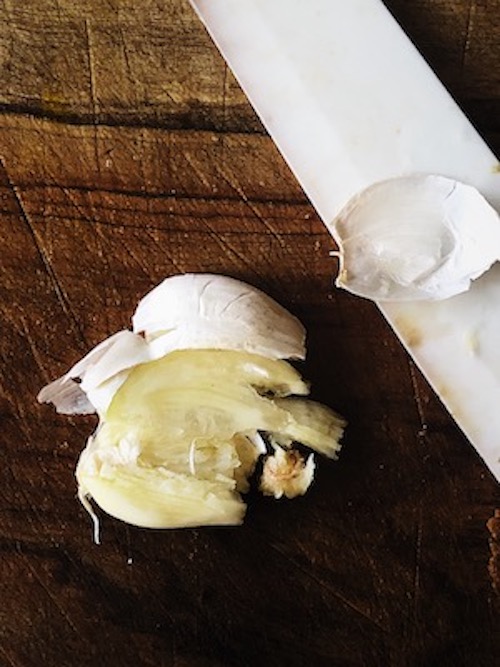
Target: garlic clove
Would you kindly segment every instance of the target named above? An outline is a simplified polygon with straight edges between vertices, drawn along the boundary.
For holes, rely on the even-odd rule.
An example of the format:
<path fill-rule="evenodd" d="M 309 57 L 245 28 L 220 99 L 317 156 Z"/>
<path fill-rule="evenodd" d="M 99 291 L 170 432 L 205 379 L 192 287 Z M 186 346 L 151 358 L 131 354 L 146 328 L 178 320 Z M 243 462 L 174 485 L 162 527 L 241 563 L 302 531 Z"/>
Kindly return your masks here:
<path fill-rule="evenodd" d="M 358 194 L 349 202 L 333 222 L 333 232 L 339 244 L 340 269 L 336 284 L 352 293 L 378 301 L 391 300 L 435 300 L 447 298 L 467 290 L 471 281 L 478 277 L 500 258 L 500 220 L 498 214 L 475 188 L 442 176 L 432 175 L 411 175 L 377 183 Z"/>
<path fill-rule="evenodd" d="M 126 380 L 116 393 L 94 437 L 90 439 L 80 458 L 77 469 L 81 498 L 91 498 L 107 513 L 118 516 L 115 505 L 123 495 L 127 495 L 132 476 L 139 487 L 147 485 L 148 504 L 153 502 L 156 485 L 165 488 L 165 479 L 195 479 L 223 485 L 224 498 L 229 490 L 232 500 L 249 490 L 249 480 L 267 447 L 261 433 L 268 433 L 268 442 L 277 450 L 289 450 L 295 441 L 335 459 L 345 423 L 331 409 L 299 397 L 275 398 L 273 388 L 282 396 L 294 388 L 307 389 L 295 370 L 285 362 L 231 350 L 194 350 L 177 351 L 132 369 Z M 306 491 L 315 470 L 312 457 L 305 465 L 297 452 L 283 458 L 277 453 L 268 465 L 275 478 L 291 477 L 286 470 L 291 466 L 293 474 L 285 487 L 277 486 L 274 495 L 292 497 Z M 177 515 L 171 516 L 162 505 L 153 515 L 154 527 L 172 528 L 177 526 Z M 133 495 L 123 512 L 129 522 L 145 525 L 146 519 L 137 514 L 140 500 Z M 205 524 L 205 509 L 193 519 L 198 525 L 213 524 L 214 518 L 209 515 Z M 255 391 L 256 382 L 261 391 Z"/>
<path fill-rule="evenodd" d="M 133 317 L 133 328 L 135 332 L 142 332 L 155 350 L 156 357 L 176 349 L 209 348 L 244 350 L 272 358 L 290 358 L 303 359 L 305 355 L 305 330 L 300 321 L 263 292 L 237 280 L 224 276 L 200 273 L 178 275 L 167 278 L 140 301 Z"/>
<path fill-rule="evenodd" d="M 121 331 L 101 343 L 63 376 L 40 391 L 38 400 L 53 402 L 59 412 L 78 413 L 98 412 L 99 424 L 80 456 L 76 472 L 80 500 L 94 520 L 96 542 L 99 523 L 90 501 L 94 500 L 106 513 L 135 525 L 160 528 L 200 525 L 241 524 L 246 508 L 239 494 L 247 492 L 258 461 L 266 455 L 269 445 L 286 453 L 287 467 L 293 463 L 293 483 L 275 494 L 291 497 L 305 491 L 312 478 L 315 464 L 311 455 L 305 464 L 288 452 L 294 440 L 335 458 L 345 423 L 335 413 L 316 404 L 304 405 L 310 387 L 283 357 L 304 357 L 305 330 L 298 320 L 262 292 L 233 279 L 205 274 L 188 274 L 167 279 L 140 302 L 133 321 L 135 331 Z"/>

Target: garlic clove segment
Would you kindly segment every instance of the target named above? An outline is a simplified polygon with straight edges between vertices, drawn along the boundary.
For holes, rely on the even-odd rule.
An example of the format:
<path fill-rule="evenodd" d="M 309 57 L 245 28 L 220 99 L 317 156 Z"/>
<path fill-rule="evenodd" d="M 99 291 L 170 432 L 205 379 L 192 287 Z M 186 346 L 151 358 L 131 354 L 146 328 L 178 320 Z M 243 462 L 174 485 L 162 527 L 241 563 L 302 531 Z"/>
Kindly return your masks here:
<path fill-rule="evenodd" d="M 169 465 L 186 473 L 189 468 L 189 451 L 194 442 L 196 450 L 196 469 L 198 475 L 207 468 L 212 475 L 218 466 L 214 453 L 220 442 L 230 440 L 235 434 L 261 430 L 287 432 L 297 420 L 286 407 L 284 399 L 273 400 L 272 387 L 277 385 L 272 378 L 265 385 L 258 376 L 259 391 L 254 387 L 255 373 L 244 371 L 247 365 L 276 365 L 278 378 L 284 362 L 270 360 L 246 353 L 222 350 L 179 350 L 160 359 L 135 368 L 115 396 L 106 414 L 103 429 L 112 434 L 112 440 L 118 443 L 130 437 L 140 441 L 141 455 L 156 465 Z M 278 383 L 282 395 L 285 385 Z M 308 422 L 308 416 L 303 415 L 303 421 Z M 306 386 L 301 381 L 300 390 Z"/>
<path fill-rule="evenodd" d="M 473 187 L 439 175 L 417 174 L 379 182 L 364 190 L 351 199 L 333 222 L 333 232 L 339 244 L 340 267 L 336 285 L 358 295 L 378 301 L 427 300 L 444 299 L 466 291 L 472 282 L 500 259 L 500 219 L 498 214 L 480 193 Z"/>
<path fill-rule="evenodd" d="M 207 525 L 213 522 L 214 494 L 220 491 L 225 509 L 221 521 L 226 524 L 229 516 L 241 516 L 242 508 L 233 507 L 235 515 L 227 509 L 242 502 L 239 493 L 249 491 L 249 480 L 259 459 L 271 447 L 276 451 L 272 458 L 280 470 L 292 464 L 294 480 L 280 493 L 277 486 L 273 495 L 292 497 L 304 493 L 313 479 L 314 465 L 312 457 L 306 467 L 301 464 L 302 457 L 293 446 L 296 442 L 335 459 L 345 422 L 329 408 L 299 397 L 282 397 L 294 390 L 305 394 L 309 389 L 294 369 L 285 362 L 231 350 L 194 350 L 177 351 L 133 369 L 114 397 L 97 432 L 89 441 L 76 467 L 82 500 L 89 496 L 106 512 L 136 525 L 169 528 L 177 527 L 182 505 L 176 504 L 175 514 L 169 514 L 169 502 L 158 499 L 159 507 L 152 514 L 148 508 L 158 493 L 169 495 L 183 479 L 189 489 L 194 478 L 198 510 L 192 517 L 190 503 L 185 504 L 187 525 Z M 144 488 L 144 507 L 141 492 L 128 492 L 134 480 L 136 489 Z M 269 448 L 261 434 L 268 434 Z M 267 468 L 274 470 L 274 463 L 268 462 Z M 203 481 L 209 484 L 206 488 L 197 484 Z M 264 482 L 266 493 L 272 488 Z M 280 451 L 287 451 L 284 459 Z"/>
<path fill-rule="evenodd" d="M 215 480 L 199 479 L 191 475 L 174 473 L 165 468 L 140 465 L 114 466 L 103 467 L 95 471 L 95 461 L 90 469 L 87 465 L 85 457 L 81 457 L 76 472 L 80 497 L 85 505 L 89 496 L 110 515 L 132 525 L 149 528 L 178 528 L 205 525 L 237 525 L 242 523 L 246 511 L 246 507 L 231 480 Z"/>
<path fill-rule="evenodd" d="M 213 274 L 192 273 L 169 277 L 150 292 L 140 301 L 133 317 L 134 332 L 143 333 L 155 352 L 156 357 L 176 349 L 211 348 L 244 350 L 272 358 L 301 359 L 305 358 L 305 330 L 300 321 L 262 291 L 235 279 Z"/>

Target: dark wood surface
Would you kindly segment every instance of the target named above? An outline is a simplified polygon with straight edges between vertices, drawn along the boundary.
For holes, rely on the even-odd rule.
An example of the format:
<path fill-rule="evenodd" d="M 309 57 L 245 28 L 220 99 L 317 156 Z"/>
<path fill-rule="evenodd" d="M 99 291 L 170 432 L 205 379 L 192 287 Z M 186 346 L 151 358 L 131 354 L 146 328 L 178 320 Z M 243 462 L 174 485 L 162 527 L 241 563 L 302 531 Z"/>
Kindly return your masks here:
<path fill-rule="evenodd" d="M 500 505 L 500 489 L 371 303 L 333 289 L 332 241 L 185 0 L 85 0 L 1 0 L 0 5 L 0 230 L 0 667 L 110 667 L 396 666 L 494 666 L 500 664 L 500 599 L 492 587 L 488 520 Z M 95 420 L 61 417 L 34 400 L 38 390 L 106 336 L 127 325 L 138 298 L 169 274 L 196 270 L 225 273 L 261 287 L 300 317 L 309 330 L 309 357 L 303 372 L 313 382 L 314 396 L 342 412 L 350 422 L 339 462 L 320 461 L 316 482 L 306 498 L 278 502 L 251 495 L 245 526 L 236 529 L 140 530 L 103 516 L 101 546 L 93 544 L 90 520 L 75 498 L 74 465 Z M 500 153 L 500 2 L 496 0 L 391 0 L 388 5 L 496 152 Z"/>

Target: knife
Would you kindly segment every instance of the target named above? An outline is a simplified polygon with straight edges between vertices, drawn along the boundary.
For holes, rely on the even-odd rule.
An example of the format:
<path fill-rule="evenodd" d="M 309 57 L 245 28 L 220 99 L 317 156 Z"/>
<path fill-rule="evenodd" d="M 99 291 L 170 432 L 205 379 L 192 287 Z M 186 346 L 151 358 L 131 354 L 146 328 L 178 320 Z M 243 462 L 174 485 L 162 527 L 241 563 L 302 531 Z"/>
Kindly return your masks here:
<path fill-rule="evenodd" d="M 281 153 L 329 231 L 333 234 L 332 221 L 352 196 L 379 181 L 414 173 L 439 174 L 474 186 L 496 210 L 500 209 L 500 163 L 380 0 L 190 0 Z M 495 265 L 472 285 L 469 291 L 443 301 L 391 302 L 378 303 L 379 308 L 439 397 L 499 482 L 500 477 L 500 264 Z"/>

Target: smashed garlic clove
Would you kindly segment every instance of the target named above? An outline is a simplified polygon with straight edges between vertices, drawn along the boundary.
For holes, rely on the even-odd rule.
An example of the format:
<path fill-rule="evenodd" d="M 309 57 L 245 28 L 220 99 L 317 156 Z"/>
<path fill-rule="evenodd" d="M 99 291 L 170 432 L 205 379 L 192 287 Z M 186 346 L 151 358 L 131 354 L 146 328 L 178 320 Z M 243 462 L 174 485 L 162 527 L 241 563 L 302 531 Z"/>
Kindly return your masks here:
<path fill-rule="evenodd" d="M 178 349 L 209 348 L 243 350 L 276 359 L 303 359 L 305 355 L 305 330 L 300 321 L 263 292 L 240 281 L 224 276 L 200 273 L 179 275 L 167 278 L 140 301 L 133 317 L 133 330 L 144 334 L 159 356 Z"/>
<path fill-rule="evenodd" d="M 275 380 L 283 378 L 286 366 L 294 379 L 297 373 L 285 361 L 268 359 L 247 353 L 228 350 L 181 350 L 134 369 L 116 395 L 97 434 L 82 455 L 82 464 L 89 476 L 100 475 L 114 467 L 141 464 L 150 468 L 162 467 L 176 474 L 193 475 L 200 479 L 234 479 L 237 492 L 246 492 L 257 461 L 267 450 L 261 432 L 270 434 L 269 442 L 289 446 L 294 440 L 331 457 L 336 456 L 345 423 L 328 408 L 302 398 L 273 398 L 272 391 L 276 385 L 283 391 L 283 383 Z M 264 394 L 257 393 L 251 384 L 258 382 Z M 289 388 L 304 385 L 293 381 Z M 264 376 L 268 385 L 262 384 Z"/>
<path fill-rule="evenodd" d="M 432 175 L 411 175 L 377 183 L 358 194 L 351 200 L 332 223 L 334 236 L 338 240 L 340 264 L 336 285 L 355 294 L 378 301 L 425 300 L 437 300 L 447 298 L 467 290 L 471 283 L 500 259 L 500 220 L 498 214 L 475 188 L 442 176 Z"/>
<path fill-rule="evenodd" d="M 265 459 L 259 487 L 263 495 L 272 496 L 278 499 L 284 496 L 291 499 L 306 493 L 313 480 L 315 467 L 314 456 L 310 454 L 306 461 L 298 451 L 293 449 L 287 450 L 277 447 L 274 453 Z"/>
<path fill-rule="evenodd" d="M 246 507 L 240 495 L 247 492 L 258 462 L 267 452 L 267 442 L 291 447 L 294 440 L 334 458 L 345 424 L 335 413 L 314 403 L 306 407 L 309 386 L 283 357 L 303 358 L 305 331 L 299 321 L 263 293 L 230 278 L 201 274 L 189 274 L 168 279 L 141 301 L 134 318 L 134 331 L 122 331 L 105 340 L 60 378 L 43 389 L 37 398 L 42 402 L 53 402 L 59 412 L 84 413 L 98 411 L 99 425 L 80 456 L 76 472 L 79 487 L 78 496 L 94 520 L 95 538 L 98 542 L 99 525 L 91 500 L 107 513 L 129 523 L 145 527 L 166 528 L 207 525 L 236 525 L 242 522 Z M 315 470 L 312 456 L 302 465 L 297 460 L 284 494 L 290 497 L 305 492 Z"/>

